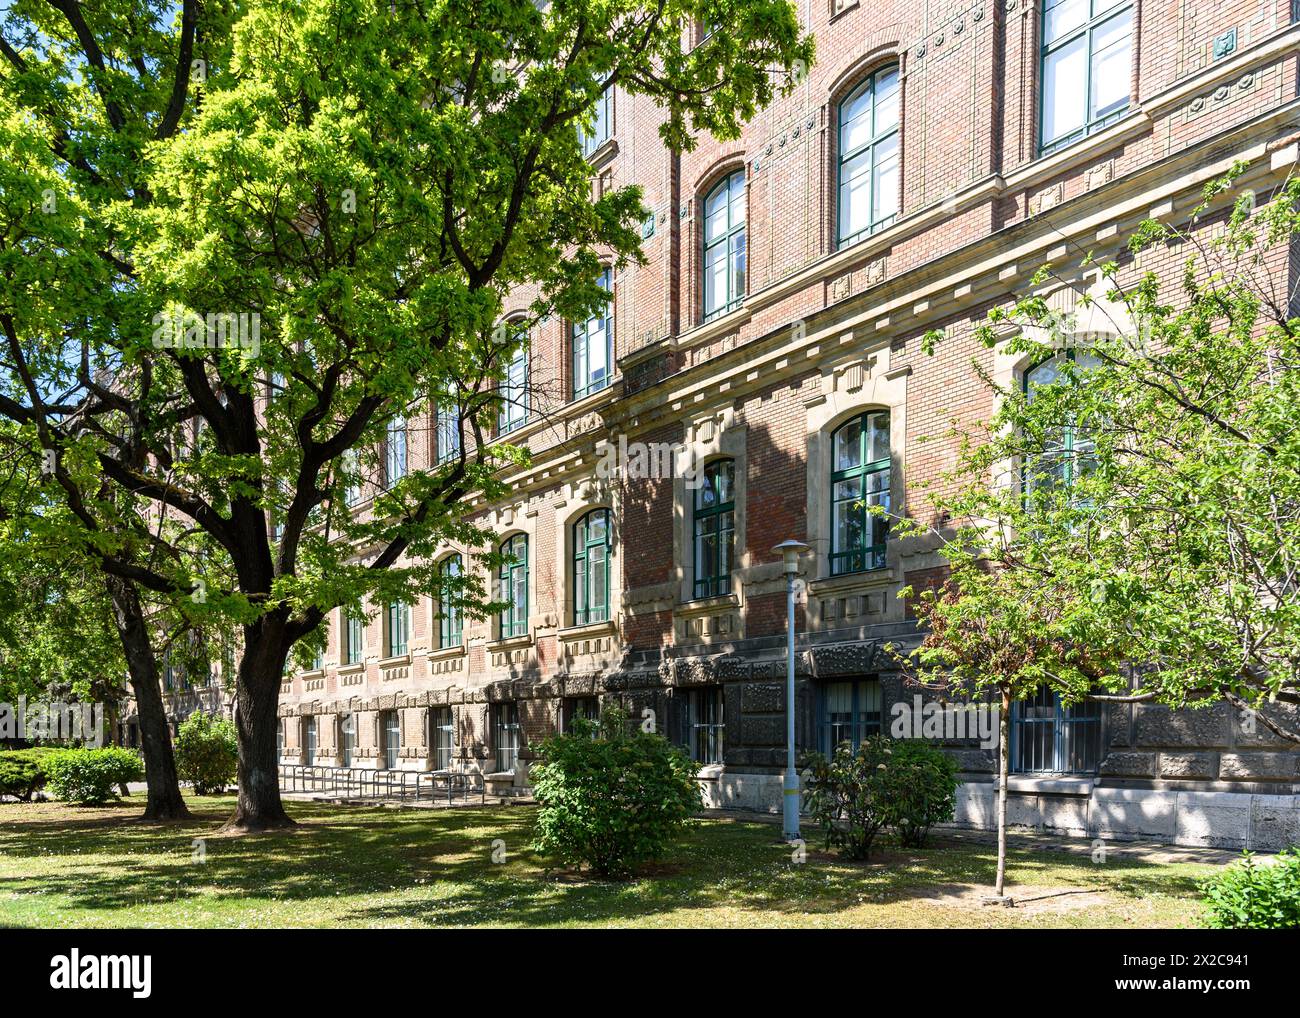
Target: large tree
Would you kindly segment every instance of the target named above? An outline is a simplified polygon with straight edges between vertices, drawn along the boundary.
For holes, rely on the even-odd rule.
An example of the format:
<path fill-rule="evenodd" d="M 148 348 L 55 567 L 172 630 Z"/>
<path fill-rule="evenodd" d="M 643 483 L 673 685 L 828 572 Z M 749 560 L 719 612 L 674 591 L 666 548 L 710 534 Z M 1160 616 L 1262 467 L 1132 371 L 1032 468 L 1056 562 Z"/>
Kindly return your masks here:
<path fill-rule="evenodd" d="M 799 74 L 813 53 L 787 0 L 638 3 L 614 0 L 397 3 L 302 0 L 247 3 L 225 39 L 215 18 L 191 43 L 203 75 L 202 105 L 176 134 L 133 104 L 151 65 L 135 62 L 127 7 L 58 38 L 79 57 L 43 74 L 62 89 L 77 88 L 92 141 L 151 127 L 156 140 L 127 158 L 119 195 L 83 199 L 80 181 L 93 181 L 95 146 L 71 145 L 46 92 L 19 88 L 31 67 L 51 61 L 32 36 L 7 48 L 17 84 L 4 91 L 25 131 L 34 131 L 100 233 L 78 239 L 76 253 L 108 278 L 91 296 L 50 309 L 10 343 L 10 371 L 21 378 L 33 362 L 57 372 L 64 336 L 88 337 L 112 382 L 81 369 L 55 405 L 28 395 L 0 401 L 0 412 L 34 428 L 32 402 L 40 402 L 42 445 L 57 452 L 53 477 L 71 504 L 82 498 L 92 464 L 116 509 L 109 548 L 101 557 L 109 574 L 177 599 L 195 596 L 243 625 L 236 689 L 240 761 L 236 828 L 255 829 L 288 824 L 279 796 L 275 756 L 276 703 L 287 657 L 298 640 L 320 643 L 320 624 L 335 606 L 411 599 L 440 590 L 431 555 L 448 537 L 473 542 L 482 536 L 463 519 L 468 495 L 497 495 L 501 453 L 488 449 L 498 386 L 521 338 L 497 327 L 507 294 L 531 286 L 533 316 L 585 317 L 606 298 L 596 281 L 602 263 L 639 257 L 640 192 L 617 188 L 594 200 L 577 133 L 605 88 L 648 97 L 664 108 L 663 140 L 684 148 L 701 129 L 725 137 Z M 346 503 L 391 422 L 427 414 L 432 400 L 453 411 L 459 453 L 435 469 L 405 475 L 357 514 Z M 685 30 L 698 19 L 718 26 L 705 43 L 684 52 Z M 127 527 L 131 506 L 149 523 L 150 545 Z M 241 318 L 242 342 L 211 339 Z M 482 608 L 485 594 L 469 583 L 461 594 Z M 119 301 L 110 322 L 92 299 Z M 204 9 L 183 10 L 204 26 Z"/>

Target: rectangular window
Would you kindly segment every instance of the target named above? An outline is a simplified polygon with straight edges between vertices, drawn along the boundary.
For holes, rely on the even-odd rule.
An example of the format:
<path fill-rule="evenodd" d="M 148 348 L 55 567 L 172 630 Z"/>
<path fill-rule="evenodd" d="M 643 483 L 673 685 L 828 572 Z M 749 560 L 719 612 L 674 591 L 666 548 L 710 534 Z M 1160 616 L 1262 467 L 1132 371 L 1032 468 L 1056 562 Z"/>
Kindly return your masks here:
<path fill-rule="evenodd" d="M 314 715 L 304 718 L 303 725 L 303 763 L 308 766 L 314 765 L 316 757 L 317 743 L 317 719 Z"/>
<path fill-rule="evenodd" d="M 1057 150 L 1111 124 L 1124 115 L 1130 104 L 1133 4 L 1119 0 L 1046 0 L 1042 18 L 1042 80 L 1041 149 L 1044 154 Z"/>
<path fill-rule="evenodd" d="M 819 750 L 829 758 L 837 746 L 847 741 L 856 752 L 865 737 L 881 733 L 881 693 L 878 679 L 869 679 L 824 683 L 818 690 Z"/>
<path fill-rule="evenodd" d="M 342 716 L 340 720 L 340 740 L 342 748 L 343 767 L 352 767 L 357 743 L 357 717 L 355 713 L 349 713 Z"/>
<path fill-rule="evenodd" d="M 575 323 L 572 327 L 573 373 L 573 396 L 575 400 L 603 389 L 609 384 L 612 376 L 612 339 L 613 325 L 608 303 L 604 309 L 582 323 Z M 608 292 L 612 292 L 612 277 L 610 269 L 606 269 L 599 278 L 599 285 Z"/>
<path fill-rule="evenodd" d="M 342 613 L 343 657 L 343 663 L 349 665 L 361 664 L 364 654 L 364 620 L 360 615 L 344 609 Z"/>
<path fill-rule="evenodd" d="M 345 502 L 348 507 L 357 506 L 362 500 L 362 490 L 359 474 L 360 466 L 358 452 L 354 449 L 349 449 L 342 456 L 342 467 L 345 477 Z"/>
<path fill-rule="evenodd" d="M 521 741 L 521 730 L 518 704 L 514 701 L 495 704 L 494 713 L 493 735 L 496 754 L 496 768 L 498 772 L 513 772 L 517 764 Z"/>
<path fill-rule="evenodd" d="M 385 451 L 386 484 L 391 488 L 407 474 L 407 425 L 404 419 L 398 418 L 388 424 Z"/>
<path fill-rule="evenodd" d="M 435 436 L 437 463 L 442 464 L 459 457 L 461 450 L 461 439 L 459 415 L 455 408 L 440 403 L 436 413 Z"/>
<path fill-rule="evenodd" d="M 388 604 L 385 614 L 385 651 L 387 657 L 397 657 L 407 653 L 410 627 L 410 606 L 404 603 Z"/>
<path fill-rule="evenodd" d="M 688 696 L 688 725 L 689 747 L 692 759 L 701 764 L 719 764 L 723 762 L 724 707 L 722 687 L 717 686 L 690 690 Z"/>
<path fill-rule="evenodd" d="M 1069 707 L 1063 706 L 1059 696 L 1045 684 L 1026 700 L 1013 702 L 1011 723 L 1010 769 L 1017 773 L 1070 774 L 1095 774 L 1100 760 L 1102 715 L 1100 703 L 1084 702 Z"/>
<path fill-rule="evenodd" d="M 599 719 L 599 701 L 597 696 L 589 697 L 569 697 L 564 699 L 562 705 L 561 727 L 563 732 L 571 732 L 573 720 L 578 717 L 596 723 Z"/>
<path fill-rule="evenodd" d="M 504 435 L 522 426 L 527 420 L 529 407 L 528 402 L 529 360 L 527 347 L 518 353 L 512 361 L 508 369 L 506 378 L 501 387 L 502 406 L 499 413 L 498 428 L 499 433 Z"/>
<path fill-rule="evenodd" d="M 452 708 L 448 706 L 432 708 L 430 714 L 431 734 L 435 769 L 441 771 L 450 770 L 454 751 L 454 725 Z"/>
<path fill-rule="evenodd" d="M 580 129 L 580 138 L 583 154 L 589 156 L 611 138 L 613 118 L 613 96 L 611 88 L 606 88 L 596 102 L 593 113 L 593 125 L 589 128 L 584 124 Z"/>
<path fill-rule="evenodd" d="M 400 713 L 395 710 L 381 712 L 382 738 L 382 746 L 384 755 L 385 769 L 392 770 L 397 768 L 401 743 Z"/>

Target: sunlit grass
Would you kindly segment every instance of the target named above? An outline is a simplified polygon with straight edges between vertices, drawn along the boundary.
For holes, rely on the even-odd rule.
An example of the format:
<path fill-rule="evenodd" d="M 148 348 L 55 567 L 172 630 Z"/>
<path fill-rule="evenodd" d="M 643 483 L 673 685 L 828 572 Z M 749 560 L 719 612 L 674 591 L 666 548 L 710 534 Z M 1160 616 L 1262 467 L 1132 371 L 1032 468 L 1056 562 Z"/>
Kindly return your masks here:
<path fill-rule="evenodd" d="M 810 840 L 807 861 L 797 865 L 771 825 L 737 819 L 698 821 L 668 856 L 628 883 L 599 882 L 574 873 L 551 871 L 529 847 L 533 810 L 521 807 L 427 811 L 292 804 L 288 807 L 300 826 L 292 831 L 240 837 L 213 836 L 234 805 L 230 798 L 190 798 L 195 820 L 182 824 L 142 824 L 139 800 L 96 809 L 74 809 L 56 803 L 0 804 L 0 925 L 40 927 L 439 927 L 472 926 L 802 927 L 1013 926 L 1169 927 L 1197 925 L 1196 882 L 1211 871 L 1208 866 L 1114 860 L 1095 866 L 1087 856 L 1018 848 L 1010 859 L 1011 884 L 1071 893 L 1020 910 L 980 907 L 974 900 L 993 875 L 993 848 L 987 845 L 938 839 L 933 847 L 914 852 L 886 845 L 870 864 L 853 864 L 818 851 Z M 503 842 L 505 861 L 493 862 L 493 841 Z"/>

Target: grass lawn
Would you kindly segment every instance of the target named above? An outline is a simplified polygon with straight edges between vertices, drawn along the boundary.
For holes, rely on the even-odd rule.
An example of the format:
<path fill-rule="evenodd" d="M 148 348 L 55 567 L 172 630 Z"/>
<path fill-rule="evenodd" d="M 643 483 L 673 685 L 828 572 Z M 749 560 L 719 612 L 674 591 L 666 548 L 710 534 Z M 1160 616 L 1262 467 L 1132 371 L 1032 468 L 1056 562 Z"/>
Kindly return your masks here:
<path fill-rule="evenodd" d="M 139 799 L 101 808 L 70 808 L 58 803 L 0 804 L 0 925 L 23 927 L 445 927 L 481 925 L 543 927 L 1180 927 L 1197 925 L 1197 881 L 1214 870 L 1206 865 L 1145 863 L 1116 858 L 1097 866 L 1086 855 L 1017 848 L 1010 858 L 1009 883 L 1019 898 L 1037 898 L 1014 910 L 978 905 L 978 897 L 992 881 L 993 846 L 941 839 L 920 852 L 883 845 L 868 864 L 850 863 L 820 852 L 810 839 L 807 862 L 796 866 L 773 825 L 729 819 L 697 821 L 668 857 L 628 884 L 599 882 L 571 873 L 549 872 L 529 847 L 533 811 L 526 806 L 428 811 L 289 804 L 299 829 L 254 836 L 212 837 L 214 830 L 233 810 L 232 798 L 189 798 L 197 818 L 187 824 L 147 825 L 134 820 L 143 806 Z M 491 862 L 495 839 L 504 841 L 505 862 Z M 202 837 L 206 861 L 195 861 L 197 839 Z"/>

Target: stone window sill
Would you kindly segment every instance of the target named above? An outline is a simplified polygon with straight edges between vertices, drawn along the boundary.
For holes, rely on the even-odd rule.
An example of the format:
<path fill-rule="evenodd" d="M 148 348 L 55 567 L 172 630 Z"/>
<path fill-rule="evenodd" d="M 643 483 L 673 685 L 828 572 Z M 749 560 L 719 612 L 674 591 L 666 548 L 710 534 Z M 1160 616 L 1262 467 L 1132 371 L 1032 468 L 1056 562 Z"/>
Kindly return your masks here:
<path fill-rule="evenodd" d="M 1096 780 L 1091 777 L 1076 777 L 1066 776 L 1054 777 L 1046 776 L 1042 777 L 1010 775 L 1008 779 L 1008 792 L 1015 792 L 1084 796 L 1090 796 Z M 995 775 L 993 783 L 995 789 L 999 788 L 999 779 Z"/>

